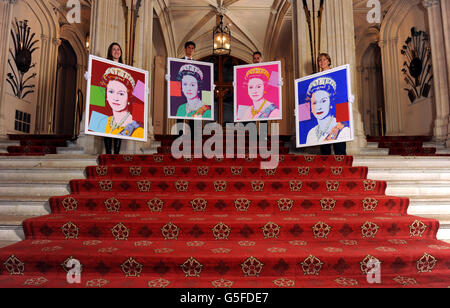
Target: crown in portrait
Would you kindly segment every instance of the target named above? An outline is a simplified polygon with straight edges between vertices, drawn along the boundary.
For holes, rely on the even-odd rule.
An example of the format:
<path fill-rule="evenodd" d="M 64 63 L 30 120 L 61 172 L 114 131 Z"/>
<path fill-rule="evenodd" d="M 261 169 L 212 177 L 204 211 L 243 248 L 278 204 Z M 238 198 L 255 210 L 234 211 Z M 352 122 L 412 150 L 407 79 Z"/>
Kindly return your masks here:
<path fill-rule="evenodd" d="M 180 69 L 179 74 L 181 74 L 184 72 L 190 72 L 198 75 L 202 81 L 203 79 L 203 73 L 198 67 L 191 64 L 185 64 L 187 65 L 183 65 Z"/>
<path fill-rule="evenodd" d="M 268 81 L 270 78 L 270 74 L 266 69 L 258 67 L 257 67 L 249 70 L 246 74 L 245 79 L 248 80 L 250 76 L 251 77 L 256 77 L 253 75 L 256 75 L 265 76 Z"/>
<path fill-rule="evenodd" d="M 134 89 L 136 84 L 135 81 L 131 75 L 123 69 L 115 67 L 109 67 L 105 72 L 103 76 L 103 81 L 106 83 L 113 80 L 116 80 L 127 83 Z"/>
<path fill-rule="evenodd" d="M 332 88 L 333 92 L 336 92 L 337 86 L 336 82 L 331 78 L 329 77 L 322 77 L 314 80 L 309 86 L 308 91 L 307 93 L 310 94 L 314 90 L 324 89 L 324 90 Z"/>

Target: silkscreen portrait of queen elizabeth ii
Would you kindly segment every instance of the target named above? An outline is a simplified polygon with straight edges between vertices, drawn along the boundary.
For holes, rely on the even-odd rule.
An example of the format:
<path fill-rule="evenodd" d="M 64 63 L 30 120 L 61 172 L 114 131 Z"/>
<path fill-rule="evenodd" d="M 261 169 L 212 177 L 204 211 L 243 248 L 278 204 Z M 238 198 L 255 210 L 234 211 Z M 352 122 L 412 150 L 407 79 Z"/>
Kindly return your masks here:
<path fill-rule="evenodd" d="M 148 72 L 91 55 L 89 65 L 89 75 L 87 96 L 86 113 L 88 117 L 86 122 L 85 133 L 92 135 L 147 142 L 148 86 Z"/>
<path fill-rule="evenodd" d="M 168 102 L 169 118 L 174 119 L 183 119 L 207 121 L 213 120 L 214 112 L 213 79 L 213 64 L 209 63 L 179 59 L 168 58 Z"/>
<path fill-rule="evenodd" d="M 349 66 L 348 65 L 296 80 L 296 102 L 297 148 L 352 141 L 353 139 L 353 122 L 352 107 L 350 101 L 351 94 L 350 71 Z"/>
<path fill-rule="evenodd" d="M 252 122 L 272 120 L 282 120 L 282 92 L 281 69 L 281 62 L 277 62 L 263 63 L 239 66 L 235 66 L 234 73 L 235 86 L 234 87 L 235 96 L 234 106 L 235 122 Z"/>

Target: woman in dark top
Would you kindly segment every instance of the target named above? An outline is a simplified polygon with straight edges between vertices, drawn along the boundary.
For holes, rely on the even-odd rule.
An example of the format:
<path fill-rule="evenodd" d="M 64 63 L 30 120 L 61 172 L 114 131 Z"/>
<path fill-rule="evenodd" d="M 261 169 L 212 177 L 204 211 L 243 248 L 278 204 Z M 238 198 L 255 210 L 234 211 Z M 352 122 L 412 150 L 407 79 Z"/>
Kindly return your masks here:
<path fill-rule="evenodd" d="M 121 46 L 117 43 L 113 43 L 108 47 L 108 52 L 107 59 L 112 61 L 117 62 L 122 64 L 123 62 L 122 56 L 123 54 Z M 112 154 L 112 146 L 114 142 L 114 154 L 118 155 L 119 153 L 120 155 L 121 143 L 122 143 L 121 139 L 112 138 L 108 137 L 104 137 L 104 141 L 106 152 L 106 154 Z"/>

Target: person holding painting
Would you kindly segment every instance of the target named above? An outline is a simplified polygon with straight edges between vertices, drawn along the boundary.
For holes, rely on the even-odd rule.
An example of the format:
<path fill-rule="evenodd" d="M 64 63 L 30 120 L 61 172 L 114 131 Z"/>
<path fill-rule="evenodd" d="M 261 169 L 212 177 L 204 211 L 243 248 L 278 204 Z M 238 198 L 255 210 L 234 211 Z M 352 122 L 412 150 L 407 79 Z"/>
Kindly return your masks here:
<path fill-rule="evenodd" d="M 336 123 L 336 119 L 334 116 L 334 123 L 330 112 L 333 107 L 330 103 L 330 97 L 332 94 L 332 86 L 329 85 L 327 89 L 317 89 L 317 93 L 312 97 L 311 106 L 313 110 L 313 115 L 317 118 L 319 123 L 324 123 L 323 128 L 327 126 L 326 132 L 327 136 L 315 136 L 316 139 L 320 139 L 321 137 L 325 137 L 326 141 L 338 140 L 339 136 L 344 136 L 350 129 L 341 123 Z M 326 53 L 321 53 L 318 58 L 318 65 L 321 72 L 322 72 L 332 69 L 332 61 L 330 55 Z M 340 143 L 334 143 L 333 146 L 335 155 L 347 155 L 346 148 L 347 147 L 345 141 Z M 331 144 L 326 144 L 320 146 L 321 155 L 331 155 L 332 153 Z M 321 120 L 324 112 L 326 112 L 325 121 Z M 312 131 L 320 126 L 320 124 L 310 132 L 312 138 L 314 138 Z M 322 108 L 323 104 L 324 110 L 320 109 L 318 112 L 318 108 Z M 308 134 L 308 141 L 310 137 Z"/>

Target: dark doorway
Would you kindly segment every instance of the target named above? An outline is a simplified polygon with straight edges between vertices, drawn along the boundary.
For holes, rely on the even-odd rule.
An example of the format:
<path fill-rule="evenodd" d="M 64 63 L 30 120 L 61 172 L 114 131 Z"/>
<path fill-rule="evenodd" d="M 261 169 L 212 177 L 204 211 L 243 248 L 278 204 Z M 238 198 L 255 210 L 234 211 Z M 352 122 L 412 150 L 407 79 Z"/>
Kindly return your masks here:
<path fill-rule="evenodd" d="M 234 113 L 233 109 L 234 103 L 234 90 L 233 86 L 234 74 L 234 66 L 249 64 L 244 61 L 231 56 L 210 56 L 199 60 L 205 62 L 214 63 L 214 78 L 216 87 L 215 92 L 215 118 L 218 123 L 225 125 L 228 123 L 234 123 Z"/>
<path fill-rule="evenodd" d="M 53 124 L 53 131 L 57 134 L 69 135 L 73 134 L 74 128 L 74 122 L 76 98 L 77 88 L 76 90 L 77 78 L 77 57 L 75 52 L 70 44 L 67 40 L 61 39 L 61 44 L 58 50 L 58 57 L 57 70 L 56 85 L 55 106 Z"/>
<path fill-rule="evenodd" d="M 374 136 L 384 136 L 386 130 L 385 115 L 385 103 L 384 94 L 381 49 L 377 44 L 371 44 L 366 51 L 362 59 L 361 68 L 362 99 L 363 117 L 364 128 L 367 135 Z"/>

